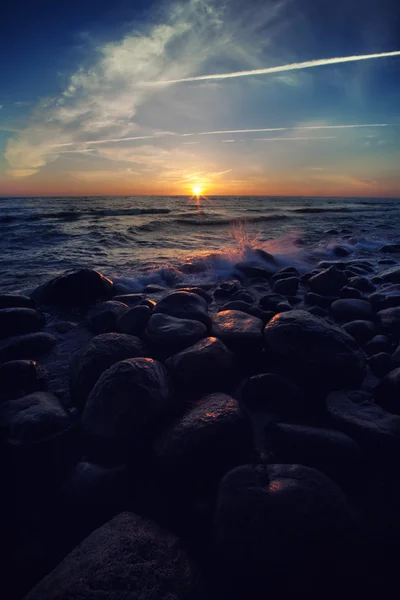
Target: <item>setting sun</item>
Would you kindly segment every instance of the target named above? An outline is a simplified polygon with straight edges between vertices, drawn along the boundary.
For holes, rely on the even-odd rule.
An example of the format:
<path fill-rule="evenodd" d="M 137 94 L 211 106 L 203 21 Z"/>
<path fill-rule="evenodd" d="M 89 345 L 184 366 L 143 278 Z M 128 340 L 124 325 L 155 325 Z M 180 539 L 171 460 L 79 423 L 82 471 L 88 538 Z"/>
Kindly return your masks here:
<path fill-rule="evenodd" d="M 195 186 L 193 186 L 192 191 L 194 196 L 200 196 L 202 194 L 203 188 L 201 186 L 197 185 Z"/>

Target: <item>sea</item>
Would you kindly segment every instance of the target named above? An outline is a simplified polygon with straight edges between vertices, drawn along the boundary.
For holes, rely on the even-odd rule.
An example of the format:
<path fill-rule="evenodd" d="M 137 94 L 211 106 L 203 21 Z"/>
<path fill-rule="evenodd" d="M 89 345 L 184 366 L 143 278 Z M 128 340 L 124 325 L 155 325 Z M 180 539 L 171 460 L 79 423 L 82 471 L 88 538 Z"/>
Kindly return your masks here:
<path fill-rule="evenodd" d="M 273 254 L 282 266 L 293 265 L 304 271 L 313 267 L 318 261 L 330 259 L 344 260 L 348 257 L 367 258 L 377 263 L 388 258 L 397 261 L 400 254 L 382 252 L 382 246 L 400 243 L 400 199 L 346 198 L 324 197 L 212 196 L 193 198 L 183 196 L 119 197 L 0 198 L 0 292 L 28 292 L 45 281 L 67 270 L 87 267 L 96 269 L 120 284 L 121 289 L 140 292 L 148 283 L 170 287 L 210 283 L 234 277 L 236 262 L 245 260 L 254 264 L 261 258 L 253 251 L 259 247 Z"/>

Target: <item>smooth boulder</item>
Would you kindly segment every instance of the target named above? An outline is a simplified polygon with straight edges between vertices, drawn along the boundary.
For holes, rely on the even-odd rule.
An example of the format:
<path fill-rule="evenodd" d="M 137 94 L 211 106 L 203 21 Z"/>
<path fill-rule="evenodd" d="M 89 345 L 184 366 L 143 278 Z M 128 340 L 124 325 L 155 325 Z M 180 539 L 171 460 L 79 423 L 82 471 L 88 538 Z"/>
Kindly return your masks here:
<path fill-rule="evenodd" d="M 252 377 L 247 380 L 243 388 L 241 396 L 241 402 L 250 413 L 265 413 L 282 417 L 291 417 L 301 415 L 304 411 L 305 404 L 303 395 L 299 387 L 292 382 L 278 375 L 271 373 L 264 373 Z"/>
<path fill-rule="evenodd" d="M 382 330 L 390 336 L 399 339 L 400 335 L 400 306 L 380 310 L 377 314 L 378 320 Z"/>
<path fill-rule="evenodd" d="M 222 577 L 235 598 L 264 598 L 272 595 L 285 598 L 287 593 L 302 594 L 309 593 L 325 584 L 328 576 L 331 588 L 341 575 L 345 577 L 352 570 L 348 560 L 351 555 L 351 543 L 355 527 L 352 513 L 340 488 L 324 474 L 314 469 L 301 465 L 272 464 L 255 466 L 248 465 L 237 468 L 225 475 L 220 484 L 215 520 L 215 551 Z M 332 564 L 335 564 L 335 578 L 332 577 Z"/>
<path fill-rule="evenodd" d="M 45 391 L 47 387 L 46 375 L 43 369 L 38 365 L 36 361 L 28 360 L 17 360 L 4 363 L 0 368 L 0 401 L 15 399 L 29 394 L 36 391 Z"/>
<path fill-rule="evenodd" d="M 221 391 L 231 384 L 235 378 L 235 359 L 233 354 L 225 345 L 222 341 L 214 337 L 208 337 L 201 340 L 192 346 L 170 357 L 166 363 L 177 383 L 186 388 L 193 389 L 196 393 L 197 389 L 206 390 Z"/>
<path fill-rule="evenodd" d="M 400 416 L 400 367 L 397 367 L 386 374 L 375 389 L 374 394 L 375 401 L 383 408 L 389 412 Z"/>
<path fill-rule="evenodd" d="M 369 342 L 373 338 L 376 333 L 376 326 L 374 322 L 367 320 L 358 319 L 360 320 L 350 321 L 343 325 L 343 329 L 357 341 L 362 346 Z"/>
<path fill-rule="evenodd" d="M 333 265 L 326 269 L 312 276 L 307 282 L 307 284 L 312 292 L 326 296 L 333 296 L 338 295 L 342 287 L 348 283 L 348 280 L 345 274 L 335 266 Z"/>
<path fill-rule="evenodd" d="M 68 414 L 54 395 L 47 392 L 35 392 L 21 398 L 10 400 L 0 405 L 0 432 L 5 444 L 3 448 L 5 460 L 13 475 L 13 483 L 31 494 L 41 493 L 49 486 L 53 485 L 76 458 L 79 450 L 76 439 L 75 428 Z"/>
<path fill-rule="evenodd" d="M 368 301 L 360 299 L 340 299 L 333 302 L 330 307 L 330 310 L 334 318 L 341 323 L 347 323 L 356 320 L 369 320 L 373 315 L 372 305 Z"/>
<path fill-rule="evenodd" d="M 24 600 L 113 600 L 120 599 L 133 600 L 201 600 L 200 582 L 182 545 L 175 536 L 147 520 L 131 513 L 122 513 L 95 531 L 76 548 L 26 596 Z"/>
<path fill-rule="evenodd" d="M 9 308 L 19 307 L 28 308 L 35 308 L 35 303 L 29 296 L 14 294 L 0 294 L 0 309 Z"/>
<path fill-rule="evenodd" d="M 260 351 L 263 346 L 263 341 L 262 332 L 264 325 L 263 320 L 243 312 L 235 310 L 228 310 L 214 314 L 212 320 L 211 335 L 220 339 L 234 352 L 239 353 L 253 352 Z"/>
<path fill-rule="evenodd" d="M 36 359 L 40 357 L 44 354 L 49 353 L 55 344 L 57 340 L 55 336 L 46 332 L 36 332 L 11 338 L 7 343 L 0 348 L 0 362 L 22 359 Z"/>
<path fill-rule="evenodd" d="M 93 306 L 89 311 L 86 317 L 87 327 L 96 334 L 99 334 L 117 331 L 117 320 L 127 311 L 128 307 L 127 305 L 116 301 L 106 301 Z"/>
<path fill-rule="evenodd" d="M 31 296 L 38 304 L 66 306 L 71 305 L 90 305 L 98 300 L 107 299 L 113 295 L 114 287 L 113 282 L 98 272 L 90 269 L 82 269 L 72 272 L 66 272 L 51 280 L 35 289 Z"/>
<path fill-rule="evenodd" d="M 122 313 L 122 314 L 117 321 L 117 329 L 119 332 L 137 336 L 142 336 L 152 313 L 152 310 L 147 306 L 143 305 L 139 305 L 131 308 Z"/>
<path fill-rule="evenodd" d="M 328 413 L 335 426 L 352 437 L 366 450 L 373 453 L 380 449 L 391 451 L 400 446 L 400 417 L 389 413 L 380 406 L 373 402 L 371 397 L 362 392 L 340 392 L 329 393 L 326 402 Z"/>
<path fill-rule="evenodd" d="M 156 313 L 151 316 L 145 331 L 145 339 L 148 344 L 155 349 L 167 355 L 170 355 L 180 351 L 194 344 L 207 336 L 207 327 L 201 322 L 197 320 L 179 318 L 161 313 Z"/>
<path fill-rule="evenodd" d="M 284 374 L 295 381 L 313 389 L 320 388 L 331 390 L 347 387 L 355 387 L 360 384 L 365 374 L 366 365 L 364 356 L 354 339 L 341 328 L 303 310 L 295 310 L 276 315 L 265 327 L 264 333 L 267 355 L 271 363 Z"/>
<path fill-rule="evenodd" d="M 178 291 L 169 294 L 160 300 L 156 305 L 154 309 L 154 313 L 160 313 L 179 318 L 197 320 L 203 323 L 209 328 L 210 322 L 210 318 L 208 314 L 208 303 L 200 296 L 190 292 Z"/>
<path fill-rule="evenodd" d="M 191 405 L 185 414 L 177 420 L 156 440 L 154 454 L 158 465 L 165 471 L 176 474 L 180 479 L 183 468 L 187 474 L 191 473 L 196 478 L 200 476 L 210 478 L 222 474 L 234 466 L 247 461 L 252 454 L 252 441 L 250 428 L 242 416 L 238 402 L 227 394 L 219 393 L 214 393 L 203 397 Z"/>
<path fill-rule="evenodd" d="M 291 296 L 296 296 L 299 287 L 300 281 L 299 277 L 295 276 L 290 277 L 284 277 L 286 278 L 276 280 L 272 287 L 274 293 Z"/>
<path fill-rule="evenodd" d="M 70 384 L 71 396 L 74 402 L 77 406 L 82 407 L 91 391 L 103 372 L 119 361 L 130 358 L 135 358 L 146 355 L 142 343 L 139 338 L 127 334 L 111 333 L 105 333 L 92 338 L 84 348 L 75 355 L 72 361 L 70 371 Z"/>
<path fill-rule="evenodd" d="M 17 307 L 15 308 L 5 308 L 0 310 L 0 338 L 3 338 L 36 332 L 43 328 L 45 321 L 44 315 L 32 308 L 27 308 Z"/>
<path fill-rule="evenodd" d="M 149 358 L 134 358 L 120 361 L 112 366 L 102 374 L 90 394 L 84 408 L 81 421 L 82 429 L 92 451 L 101 455 L 114 453 L 127 459 L 131 450 L 149 443 L 154 432 L 156 422 L 167 413 L 170 408 L 170 390 L 167 372 L 164 366 L 159 362 Z"/>

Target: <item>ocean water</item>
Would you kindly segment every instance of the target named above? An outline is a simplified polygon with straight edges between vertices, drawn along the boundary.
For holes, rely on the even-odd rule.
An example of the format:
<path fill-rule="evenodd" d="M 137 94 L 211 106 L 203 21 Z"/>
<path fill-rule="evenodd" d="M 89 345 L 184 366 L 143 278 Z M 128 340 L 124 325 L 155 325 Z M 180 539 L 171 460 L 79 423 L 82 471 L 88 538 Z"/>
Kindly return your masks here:
<path fill-rule="evenodd" d="M 232 276 L 234 263 L 240 260 L 257 261 L 254 248 L 262 248 L 274 254 L 283 266 L 292 264 L 302 269 L 308 269 L 319 260 L 336 258 L 346 251 L 352 256 L 378 260 L 388 256 L 377 251 L 383 244 L 400 243 L 400 203 L 398 199 L 277 197 L 207 197 L 197 200 L 186 197 L 103 197 L 35 198 L 0 198 L 0 292 L 27 291 L 65 270 L 86 267 L 95 268 L 133 291 L 139 291 L 149 283 L 168 285 L 203 283 Z M 396 260 L 400 255 L 390 254 Z"/>

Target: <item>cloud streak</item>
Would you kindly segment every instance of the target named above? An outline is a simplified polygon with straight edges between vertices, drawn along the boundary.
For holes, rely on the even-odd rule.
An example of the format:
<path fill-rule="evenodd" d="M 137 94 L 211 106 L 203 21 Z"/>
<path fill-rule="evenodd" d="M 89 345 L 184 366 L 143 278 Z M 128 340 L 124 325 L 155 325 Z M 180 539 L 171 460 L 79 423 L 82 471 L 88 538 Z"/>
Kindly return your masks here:
<path fill-rule="evenodd" d="M 356 55 L 344 57 L 337 57 L 325 59 L 318 59 L 307 61 L 287 64 L 274 67 L 231 72 L 227 73 L 201 75 L 172 80 L 160 80 L 156 82 L 152 82 L 145 85 L 155 85 L 174 84 L 199 81 L 212 80 L 219 80 L 243 77 L 272 74 L 284 72 L 339 64 L 367 60 L 400 56 L 400 50 L 395 51 L 362 55 Z"/>
<path fill-rule="evenodd" d="M 197 132 L 185 133 L 170 132 L 153 134 L 144 136 L 134 136 L 115 138 L 107 138 L 99 140 L 90 140 L 79 142 L 80 145 L 99 145 L 113 143 L 121 143 L 130 141 L 154 139 L 170 136 L 179 137 L 204 136 L 217 135 L 252 133 L 273 132 L 278 132 L 302 130 L 319 130 L 342 129 L 372 128 L 383 127 L 388 127 L 392 125 L 384 122 L 379 124 L 354 124 L 332 125 L 298 126 L 288 127 L 266 128 L 239 129 L 233 130 L 221 130 Z M 51 146 L 54 148 L 78 145 L 78 142 L 70 142 L 69 143 L 55 144 Z M 196 142 L 183 142 L 187 144 Z"/>

